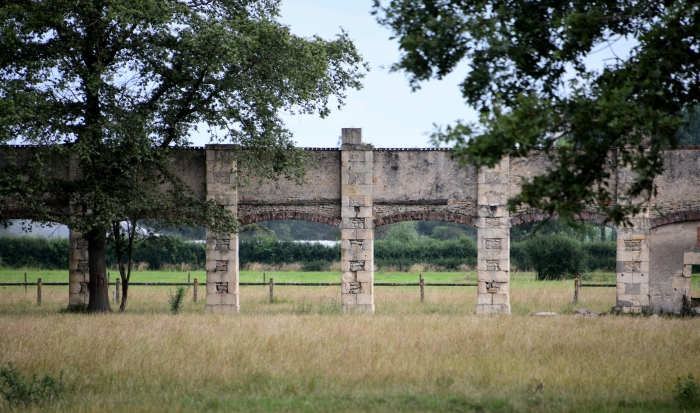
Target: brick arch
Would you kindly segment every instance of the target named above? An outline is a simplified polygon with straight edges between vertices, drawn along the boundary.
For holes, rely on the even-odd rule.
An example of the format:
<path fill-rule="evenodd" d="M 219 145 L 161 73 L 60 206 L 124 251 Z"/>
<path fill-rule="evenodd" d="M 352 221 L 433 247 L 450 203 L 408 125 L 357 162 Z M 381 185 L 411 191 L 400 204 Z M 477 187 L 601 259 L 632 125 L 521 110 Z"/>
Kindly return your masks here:
<path fill-rule="evenodd" d="M 341 222 L 340 218 L 313 213 L 293 211 L 282 211 L 278 212 L 266 212 L 246 215 L 238 218 L 241 225 L 246 225 L 264 221 L 283 220 L 300 220 L 321 223 L 339 227 Z"/>
<path fill-rule="evenodd" d="M 654 218 L 649 220 L 650 228 L 676 223 L 682 222 L 693 221 L 700 221 L 700 210 L 683 210 L 685 211 L 680 211 L 669 213 L 660 217 Z"/>
<path fill-rule="evenodd" d="M 477 223 L 478 217 L 461 214 L 445 212 L 405 212 L 407 213 L 402 213 L 385 216 L 373 219 L 375 227 L 378 227 L 398 222 L 422 220 L 427 221 L 439 221 L 452 222 L 476 227 Z"/>
<path fill-rule="evenodd" d="M 547 220 L 555 220 L 559 219 L 557 213 L 551 214 L 535 211 L 510 217 L 511 227 L 534 222 L 541 222 Z M 612 222 L 604 222 L 606 216 L 594 213 L 584 212 L 575 216 L 575 220 L 587 222 L 589 223 L 600 224 L 604 223 L 605 225 L 614 228 L 618 227 Z"/>

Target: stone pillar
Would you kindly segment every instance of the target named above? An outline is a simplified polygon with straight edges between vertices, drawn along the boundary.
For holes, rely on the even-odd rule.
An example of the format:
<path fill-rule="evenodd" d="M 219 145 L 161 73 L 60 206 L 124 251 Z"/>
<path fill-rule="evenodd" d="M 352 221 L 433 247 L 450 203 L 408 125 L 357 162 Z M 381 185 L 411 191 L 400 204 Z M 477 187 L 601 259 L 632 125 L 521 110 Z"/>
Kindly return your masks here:
<path fill-rule="evenodd" d="M 89 272 L 88 249 L 88 243 L 87 239 L 83 238 L 82 233 L 69 229 L 69 300 L 68 309 L 84 308 L 88 305 L 89 299 Z M 79 161 L 75 154 L 71 154 L 68 166 L 68 174 L 69 180 L 74 181 L 81 179 L 83 174 L 80 168 Z M 71 214 L 74 218 L 81 216 L 83 212 L 80 206 L 72 203 L 69 207 Z"/>
<path fill-rule="evenodd" d="M 614 310 L 620 312 L 640 312 L 649 306 L 649 249 L 648 245 L 649 229 L 649 221 L 645 213 L 631 219 L 632 227 L 617 227 L 617 248 L 616 271 L 617 275 L 616 306 Z"/>
<path fill-rule="evenodd" d="M 215 234 L 207 228 L 206 263 L 206 311 L 217 313 L 237 313 L 240 309 L 239 284 L 238 234 Z M 228 157 L 227 150 L 232 145 L 206 145 L 206 191 L 207 200 L 218 200 L 224 208 L 235 214 L 237 213 L 237 190 L 234 186 L 236 178 L 235 163 Z"/>
<path fill-rule="evenodd" d="M 373 252 L 373 180 L 373 149 L 372 145 L 362 143 L 362 129 L 347 128 L 342 130 L 341 165 L 341 259 L 342 271 L 341 294 L 343 311 L 351 311 L 374 312 L 374 294 L 373 287 L 374 275 Z"/>
<path fill-rule="evenodd" d="M 507 157 L 492 169 L 481 168 L 478 177 L 478 210 L 479 218 L 477 227 L 478 235 L 478 269 L 477 314 L 510 314 L 509 285 L 510 254 L 509 256 L 510 234 L 509 212 L 507 204 L 509 195 L 509 158 Z"/>
<path fill-rule="evenodd" d="M 89 281 L 88 250 L 88 242 L 80 233 L 69 229 L 69 301 L 68 308 L 83 308 L 87 306 L 89 301 L 89 290 L 88 285 Z"/>

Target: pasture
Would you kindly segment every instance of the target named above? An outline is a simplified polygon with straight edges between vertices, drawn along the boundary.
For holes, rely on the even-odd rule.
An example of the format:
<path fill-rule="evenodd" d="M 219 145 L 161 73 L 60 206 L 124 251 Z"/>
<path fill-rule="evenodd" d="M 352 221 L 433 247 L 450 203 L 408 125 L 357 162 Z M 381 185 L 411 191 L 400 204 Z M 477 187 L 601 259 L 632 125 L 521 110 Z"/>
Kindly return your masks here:
<path fill-rule="evenodd" d="M 6 410 L 86 412 L 140 411 L 269 411 L 302 412 L 330 411 L 571 412 L 678 411 L 676 379 L 691 374 L 700 378 L 700 320 L 672 317 L 610 316 L 587 318 L 572 316 L 573 281 L 534 281 L 531 273 L 515 273 L 511 286 L 513 316 L 475 316 L 476 287 L 426 287 L 425 302 L 420 301 L 417 287 L 375 287 L 375 315 L 339 314 L 339 287 L 275 287 L 275 303 L 270 305 L 267 287 L 241 286 L 241 315 L 217 316 L 204 313 L 203 288 L 198 303 L 193 303 L 191 290 L 181 315 L 171 315 L 168 308 L 169 287 L 133 287 L 126 314 L 93 315 L 66 313 L 67 287 L 43 287 L 43 305 L 37 308 L 34 288 L 0 287 L 0 364 L 11 362 L 25 376 L 49 374 L 57 378 L 63 371 L 62 390 L 58 399 L 21 406 L 2 405 Z M 583 288 L 578 306 L 602 312 L 615 305 L 615 288 Z M 277 281 L 329 282 L 340 279 L 336 273 L 278 273 L 266 273 Z M 476 273 L 423 273 L 427 282 L 475 282 Z M 134 281 L 186 281 L 187 273 L 147 272 L 134 274 Z M 378 273 L 376 282 L 417 282 L 418 273 Z M 66 281 L 65 272 L 27 271 L 31 283 L 40 272 L 43 281 Z M 0 272 L 1 281 L 22 281 L 24 270 Z M 242 272 L 241 281 L 262 281 L 262 272 Z M 532 317 L 532 311 L 555 311 L 558 317 Z M 595 274 L 595 281 L 609 282 L 615 274 Z M 192 272 L 191 276 L 204 280 L 204 272 Z"/>

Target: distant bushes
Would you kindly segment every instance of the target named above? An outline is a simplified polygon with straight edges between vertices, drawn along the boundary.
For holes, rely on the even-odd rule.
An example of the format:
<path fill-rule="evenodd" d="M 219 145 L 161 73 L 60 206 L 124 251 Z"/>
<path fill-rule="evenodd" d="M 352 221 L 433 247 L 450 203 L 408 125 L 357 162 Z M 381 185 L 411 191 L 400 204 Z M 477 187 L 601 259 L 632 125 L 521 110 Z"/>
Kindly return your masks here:
<path fill-rule="evenodd" d="M 587 271 L 601 270 L 610 271 L 615 271 L 616 250 L 616 242 L 590 242 L 586 243 L 579 241 L 564 234 L 552 234 L 550 235 L 536 235 L 524 241 L 511 243 L 511 264 L 520 269 L 531 269 L 537 273 L 537 279 L 550 279 L 573 278 Z"/>
<path fill-rule="evenodd" d="M 428 264 L 449 270 L 457 270 L 463 265 L 476 268 L 477 256 L 477 243 L 464 235 L 460 238 L 441 241 L 430 238 L 421 238 L 409 243 L 405 243 L 393 240 L 375 241 L 375 264 L 380 268 L 389 266 L 404 270 L 408 270 L 413 264 Z"/>
<path fill-rule="evenodd" d="M 62 239 L 52 240 L 44 238 L 24 237 L 2 237 L 0 240 L 0 266 L 14 268 L 27 267 L 53 270 L 68 269 L 68 253 L 69 247 L 67 239 Z"/>
<path fill-rule="evenodd" d="M 615 271 L 616 242 L 581 242 L 564 234 L 530 236 L 527 240 L 511 243 L 511 265 L 522 270 L 532 269 L 538 273 L 538 279 L 548 279 L 575 276 L 586 271 L 600 270 Z M 394 239 L 375 240 L 375 263 L 378 267 L 406 271 L 416 264 L 423 264 L 441 270 L 456 270 L 468 267 L 475 268 L 477 261 L 477 243 L 468 237 L 464 236 L 457 239 L 438 240 L 433 238 L 421 237 L 402 242 Z M 280 242 L 272 238 L 259 237 L 240 242 L 239 257 L 241 267 L 255 263 L 280 266 L 297 262 L 304 271 L 328 271 L 333 264 L 340 261 L 340 245 L 330 247 L 319 244 L 291 242 Z M 53 240 L 25 237 L 0 237 L 0 266 L 14 268 L 28 267 L 59 270 L 68 268 L 68 239 Z M 184 241 L 176 238 L 167 241 L 142 245 L 134 253 L 134 263 L 146 263 L 148 268 L 154 270 L 174 268 L 204 269 L 206 254 L 205 244 Z M 116 265 L 116 254 L 108 247 L 107 261 L 110 266 Z"/>

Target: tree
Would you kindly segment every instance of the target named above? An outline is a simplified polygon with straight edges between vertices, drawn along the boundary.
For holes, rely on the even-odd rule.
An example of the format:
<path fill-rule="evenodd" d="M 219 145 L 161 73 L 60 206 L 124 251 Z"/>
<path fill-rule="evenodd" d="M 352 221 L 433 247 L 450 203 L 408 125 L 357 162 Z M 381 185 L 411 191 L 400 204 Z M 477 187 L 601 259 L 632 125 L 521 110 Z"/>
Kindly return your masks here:
<path fill-rule="evenodd" d="M 696 104 L 700 95 L 700 6 L 697 2 L 676 0 L 664 1 L 616 0 L 590 1 L 470 0 L 375 0 L 374 12 L 380 22 L 395 33 L 403 55 L 391 70 L 407 72 L 413 89 L 419 88 L 421 82 L 446 76 L 464 60 L 470 68 L 460 87 L 466 101 L 481 112 L 479 123 L 458 122 L 445 128 L 438 127 L 432 135 L 434 144 L 454 144 L 454 155 L 460 162 L 492 167 L 504 156 L 524 157 L 534 150 L 542 150 L 552 162 L 546 173 L 523 185 L 521 194 L 510 201 L 511 211 L 524 203 L 548 213 L 558 212 L 560 218 L 570 221 L 588 205 L 596 205 L 607 218 L 619 223 L 644 209 L 644 202 L 654 194 L 654 180 L 663 170 L 662 152 L 677 145 L 676 132 L 684 122 L 683 110 Z M 584 59 L 621 38 L 633 39 L 636 43 L 628 57 L 611 59 L 602 71 L 587 69 Z M 619 168 L 630 168 L 632 179 L 628 186 L 616 188 L 614 176 Z"/>
<path fill-rule="evenodd" d="M 86 0 L 9 0 L 0 4 L 0 143 L 18 139 L 38 146 L 20 161 L 4 158 L 0 206 L 19 205 L 36 220 L 61 222 L 85 234 L 88 240 L 90 283 L 89 311 L 110 311 L 106 282 L 105 245 L 109 231 L 122 221 L 133 222 L 148 218 L 160 218 L 170 225 L 203 225 L 223 234 L 237 230 L 236 219 L 213 201 L 200 201 L 170 169 L 174 157 L 185 156 L 191 134 L 201 129 L 214 141 L 238 144 L 235 159 L 239 170 L 255 171 L 256 177 L 273 178 L 281 174 L 294 179 L 303 179 L 304 153 L 294 149 L 291 137 L 277 114 L 281 111 L 328 115 L 330 97 L 334 95 L 342 106 L 347 88 L 359 88 L 365 65 L 345 32 L 333 40 L 295 37 L 288 28 L 277 21 L 279 0 Z M 51 165 L 71 159 L 78 166 L 75 180 L 45 173 Z M 249 175 L 241 171 L 242 182 Z"/>

